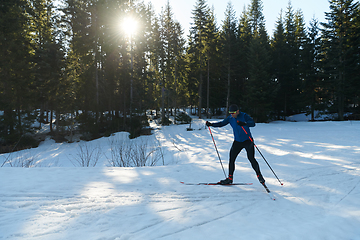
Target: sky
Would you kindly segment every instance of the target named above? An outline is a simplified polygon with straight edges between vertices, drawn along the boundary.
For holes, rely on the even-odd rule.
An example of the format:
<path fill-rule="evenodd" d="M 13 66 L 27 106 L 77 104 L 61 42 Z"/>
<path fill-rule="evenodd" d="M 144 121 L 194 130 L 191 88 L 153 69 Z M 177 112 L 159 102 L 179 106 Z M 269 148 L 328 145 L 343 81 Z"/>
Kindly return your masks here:
<path fill-rule="evenodd" d="M 293 0 L 291 2 L 292 6 L 295 11 L 299 9 L 303 10 L 304 19 L 307 26 L 314 16 L 321 22 L 325 22 L 325 16 L 324 12 L 329 12 L 329 4 L 328 0 Z M 184 34 L 188 35 L 190 26 L 192 11 L 195 7 L 196 0 L 169 0 L 171 6 L 174 14 L 174 18 L 179 21 L 184 30 Z M 266 22 L 266 28 L 271 37 L 275 28 L 275 24 L 282 8 L 284 13 L 288 7 L 289 0 L 263 0 L 263 12 Z M 229 1 L 225 0 L 207 0 L 208 6 L 214 7 L 218 27 L 220 26 L 224 18 L 227 5 Z M 236 18 L 238 19 L 243 11 L 245 5 L 247 8 L 251 1 L 249 0 L 232 0 L 231 2 L 236 12 Z M 161 8 L 165 6 L 168 0 L 144 0 L 145 4 L 151 1 L 157 14 L 161 12 Z"/>

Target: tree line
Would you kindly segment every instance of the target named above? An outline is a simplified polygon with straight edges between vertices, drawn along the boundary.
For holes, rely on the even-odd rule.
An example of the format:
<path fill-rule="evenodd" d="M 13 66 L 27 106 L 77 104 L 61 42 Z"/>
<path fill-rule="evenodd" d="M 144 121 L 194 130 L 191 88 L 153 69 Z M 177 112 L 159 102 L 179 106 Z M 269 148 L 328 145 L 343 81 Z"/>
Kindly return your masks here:
<path fill-rule="evenodd" d="M 161 118 L 162 124 L 169 124 L 169 115 L 177 115 L 179 107 L 192 106 L 194 113 L 201 117 L 210 117 L 218 114 L 232 103 L 236 103 L 259 123 L 284 118 L 292 114 L 306 111 L 312 114 L 313 120 L 315 109 L 337 114 L 338 120 L 343 120 L 347 113 L 359 114 L 360 79 L 359 68 L 360 15 L 359 2 L 351 0 L 329 0 L 330 11 L 325 13 L 326 22 L 320 23 L 315 17 L 306 25 L 302 10 L 294 10 L 290 2 L 279 14 L 272 37 L 268 34 L 263 13 L 263 4 L 261 0 L 251 0 L 238 17 L 233 5 L 229 1 L 223 22 L 217 23 L 214 11 L 205 0 L 196 0 L 192 13 L 192 21 L 189 33 L 185 33 L 180 23 L 176 21 L 169 0 L 159 15 L 155 13 L 151 4 L 133 0 L 64 0 L 60 6 L 49 0 L 5 0 L 0 3 L 1 46 L 0 71 L 0 130 L 2 142 L 15 142 L 25 133 L 31 131 L 35 120 L 41 123 L 50 123 L 50 129 L 57 134 L 77 122 L 83 131 L 94 137 L 110 132 L 126 130 L 134 133 L 144 120 L 146 110 L 152 109 L 155 116 Z M 137 23 L 136 31 L 129 35 L 119 26 L 128 18 Z M 53 131 L 53 122 L 57 126 Z"/>

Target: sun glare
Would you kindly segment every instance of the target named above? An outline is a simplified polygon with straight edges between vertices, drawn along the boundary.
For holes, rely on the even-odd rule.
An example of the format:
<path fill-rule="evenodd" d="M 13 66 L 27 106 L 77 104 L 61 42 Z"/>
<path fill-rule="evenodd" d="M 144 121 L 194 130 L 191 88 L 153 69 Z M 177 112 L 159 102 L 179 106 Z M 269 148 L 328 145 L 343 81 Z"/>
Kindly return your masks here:
<path fill-rule="evenodd" d="M 131 36 L 132 34 L 133 36 L 137 29 L 137 24 L 136 20 L 132 19 L 134 18 L 129 17 L 127 18 L 125 18 L 122 22 L 122 28 L 126 34 L 130 35 Z"/>

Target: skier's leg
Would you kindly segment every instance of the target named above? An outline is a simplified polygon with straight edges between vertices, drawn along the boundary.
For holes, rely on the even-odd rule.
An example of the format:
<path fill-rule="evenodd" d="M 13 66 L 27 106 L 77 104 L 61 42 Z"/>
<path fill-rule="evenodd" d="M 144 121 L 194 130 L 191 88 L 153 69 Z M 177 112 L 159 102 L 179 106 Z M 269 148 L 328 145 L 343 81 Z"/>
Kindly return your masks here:
<path fill-rule="evenodd" d="M 256 173 L 258 178 L 261 183 L 265 182 L 265 181 L 261 173 L 259 165 L 256 159 L 255 158 L 255 152 L 254 143 L 249 140 L 246 145 L 245 148 L 247 152 L 247 156 L 252 166 L 252 167 Z"/>
<path fill-rule="evenodd" d="M 241 143 L 236 141 L 234 141 L 230 150 L 229 169 L 229 176 L 233 176 L 233 174 L 235 170 L 235 161 L 239 153 L 241 152 L 242 148 L 243 148 Z"/>

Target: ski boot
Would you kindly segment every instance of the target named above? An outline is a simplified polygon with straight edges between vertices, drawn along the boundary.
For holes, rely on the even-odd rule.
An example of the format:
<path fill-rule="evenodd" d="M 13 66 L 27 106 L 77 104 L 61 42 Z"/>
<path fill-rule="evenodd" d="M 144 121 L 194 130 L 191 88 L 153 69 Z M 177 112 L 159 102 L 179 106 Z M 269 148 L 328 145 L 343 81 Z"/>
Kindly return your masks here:
<path fill-rule="evenodd" d="M 257 175 L 257 177 L 260 183 L 263 184 L 265 183 L 265 180 L 261 174 Z"/>
<path fill-rule="evenodd" d="M 230 174 L 229 177 L 225 179 L 218 182 L 218 184 L 223 185 L 228 185 L 233 183 L 233 178 Z"/>

